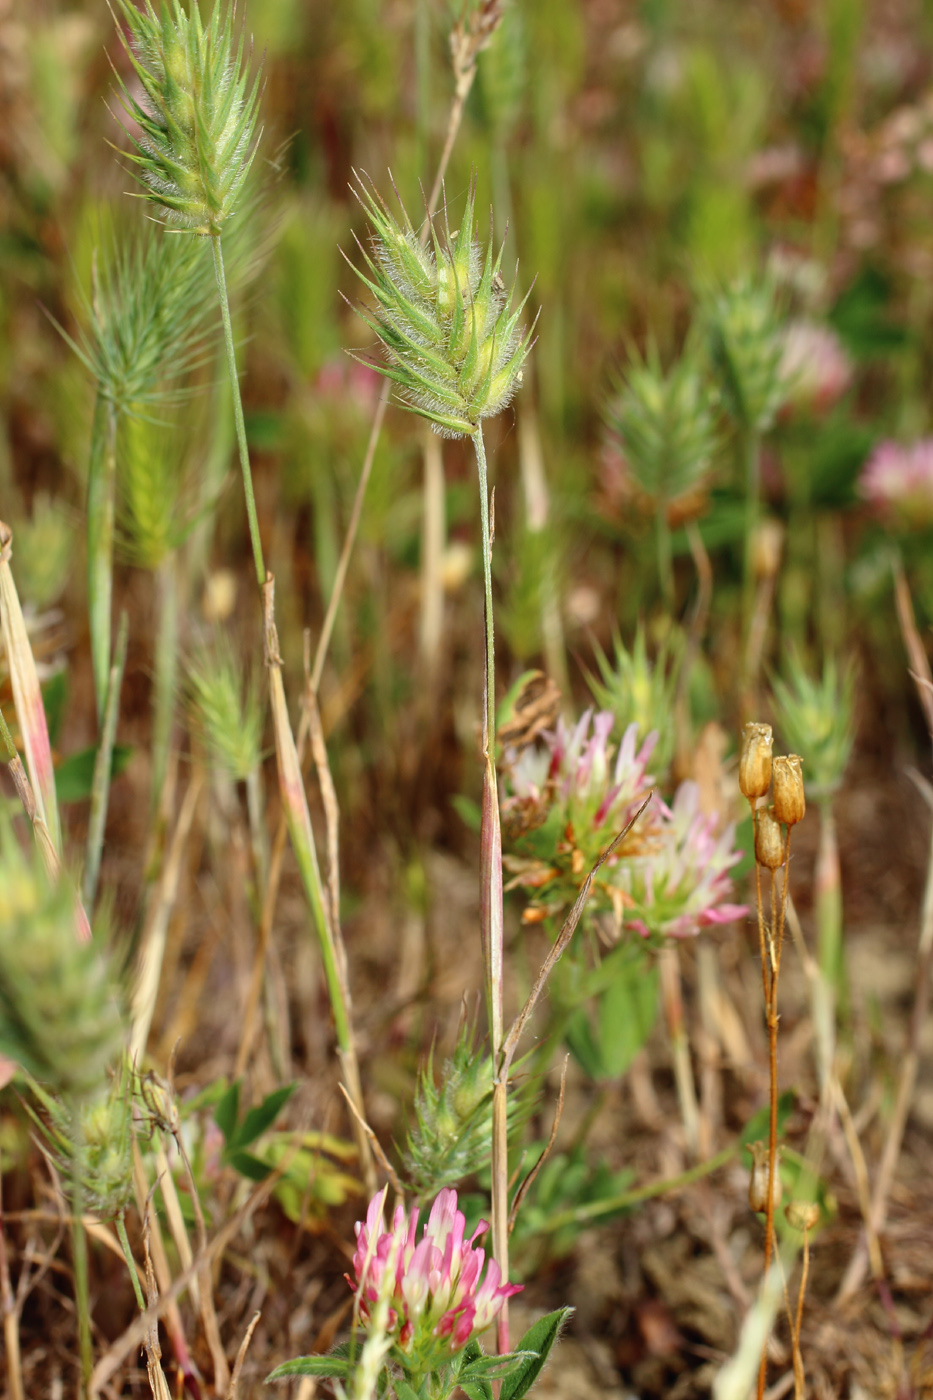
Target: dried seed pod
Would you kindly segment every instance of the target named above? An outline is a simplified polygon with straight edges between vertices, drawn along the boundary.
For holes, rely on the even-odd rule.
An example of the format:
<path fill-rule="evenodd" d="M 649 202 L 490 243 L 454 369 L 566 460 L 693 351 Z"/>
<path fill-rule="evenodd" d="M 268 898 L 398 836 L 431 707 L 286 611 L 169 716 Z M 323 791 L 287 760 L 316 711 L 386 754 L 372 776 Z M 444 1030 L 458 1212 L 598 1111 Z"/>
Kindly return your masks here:
<path fill-rule="evenodd" d="M 761 521 L 756 530 L 753 539 L 753 567 L 757 579 L 774 579 L 779 571 L 784 538 L 784 527 L 779 521 L 772 519 Z"/>
<path fill-rule="evenodd" d="M 767 1142 L 757 1141 L 747 1145 L 753 1159 L 749 1185 L 748 1198 L 751 1209 L 757 1212 L 767 1212 L 770 1155 Z M 777 1148 L 772 1194 L 773 1206 L 775 1210 L 779 1208 L 783 1189 L 779 1170 L 780 1156 L 780 1148 Z"/>
<path fill-rule="evenodd" d="M 751 802 L 766 794 L 771 783 L 773 736 L 771 726 L 761 723 L 749 722 L 744 727 L 739 769 L 739 786 L 743 796 Z"/>
<path fill-rule="evenodd" d="M 758 864 L 770 870 L 777 870 L 784 863 L 784 839 L 781 824 L 775 819 L 772 808 L 759 810 L 755 835 L 755 854 Z"/>
<path fill-rule="evenodd" d="M 806 1233 L 814 1227 L 820 1218 L 820 1206 L 815 1202 L 791 1200 L 785 1208 L 785 1217 L 792 1228 L 802 1233 Z"/>
<path fill-rule="evenodd" d="M 772 811 L 776 820 L 792 826 L 802 820 L 806 807 L 801 758 L 797 755 L 779 756 L 774 760 L 773 769 L 774 786 Z"/>

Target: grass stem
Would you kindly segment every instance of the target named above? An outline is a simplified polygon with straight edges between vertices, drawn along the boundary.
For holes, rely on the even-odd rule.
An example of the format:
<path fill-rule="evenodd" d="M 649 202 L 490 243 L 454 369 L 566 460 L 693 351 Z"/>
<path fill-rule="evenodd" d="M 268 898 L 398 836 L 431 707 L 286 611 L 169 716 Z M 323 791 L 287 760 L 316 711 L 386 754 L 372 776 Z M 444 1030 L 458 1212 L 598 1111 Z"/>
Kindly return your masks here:
<path fill-rule="evenodd" d="M 252 550 L 258 585 L 262 588 L 266 580 L 266 572 L 261 544 L 240 390 L 220 234 L 210 237 L 224 333 L 224 340 L 232 395 L 236 433 Z"/>
<path fill-rule="evenodd" d="M 111 663 L 111 624 L 115 503 L 117 416 L 114 403 L 99 391 L 97 397 L 92 425 L 87 488 L 87 551 L 88 595 L 92 665 L 99 727 L 103 725 Z"/>
<path fill-rule="evenodd" d="M 81 1182 L 82 1148 L 77 1144 L 71 1184 L 72 1208 L 72 1238 L 75 1303 L 78 1331 L 78 1343 L 81 1379 L 80 1384 L 81 1400 L 87 1398 L 93 1366 L 87 1239 L 83 1219 L 83 1194 Z"/>
<path fill-rule="evenodd" d="M 140 1311 L 144 1312 L 146 1308 L 146 1302 L 142 1290 L 137 1269 L 128 1238 L 125 1221 L 125 1211 L 121 1210 L 116 1218 L 116 1228 L 118 1236 L 130 1276 L 136 1300 Z"/>
<path fill-rule="evenodd" d="M 173 550 L 162 561 L 156 573 L 157 615 L 154 666 L 152 752 L 152 810 L 157 812 L 161 806 L 171 750 L 176 697 L 179 626 L 178 603 L 177 555 Z"/>
<path fill-rule="evenodd" d="M 128 628 L 127 614 L 124 610 L 121 616 L 116 648 L 110 672 L 105 710 L 93 775 L 86 858 L 82 887 L 82 898 L 86 910 L 92 913 L 95 899 L 103 846 L 109 798 L 113 753 L 122 683 L 127 654 Z"/>

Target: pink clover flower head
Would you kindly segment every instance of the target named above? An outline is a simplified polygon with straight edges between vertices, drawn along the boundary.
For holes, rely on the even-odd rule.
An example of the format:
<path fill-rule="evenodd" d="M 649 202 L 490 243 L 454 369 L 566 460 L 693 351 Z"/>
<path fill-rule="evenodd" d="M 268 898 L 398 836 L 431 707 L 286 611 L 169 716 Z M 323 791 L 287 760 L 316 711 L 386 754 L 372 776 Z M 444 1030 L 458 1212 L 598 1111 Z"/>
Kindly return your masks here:
<path fill-rule="evenodd" d="M 734 825 L 727 825 L 717 836 L 715 816 L 700 812 L 698 784 L 687 780 L 680 785 L 670 808 L 657 803 L 657 822 L 651 847 L 645 854 L 632 856 L 612 867 L 611 880 L 619 894 L 618 905 L 623 923 L 645 937 L 682 938 L 695 936 L 702 928 L 744 917 L 748 907 L 727 901 L 732 892 L 731 868 L 742 856 L 734 847 Z"/>
<path fill-rule="evenodd" d="M 828 326 L 801 320 L 790 323 L 784 333 L 780 372 L 793 404 L 819 411 L 826 411 L 843 396 L 852 383 L 853 373 L 852 363 L 839 338 Z"/>
<path fill-rule="evenodd" d="M 572 729 L 560 718 L 555 732 L 550 737 L 550 763 L 547 775 L 564 807 L 566 819 L 581 829 L 601 829 L 610 824 L 618 831 L 625 825 L 629 815 L 654 781 L 646 770 L 658 738 L 655 730 L 638 746 L 638 724 L 633 722 L 626 730 L 614 761 L 609 740 L 614 722 L 613 712 L 588 709 Z"/>
<path fill-rule="evenodd" d="M 925 528 L 933 524 L 933 438 L 925 438 L 907 446 L 887 440 L 878 445 L 863 469 L 858 486 L 859 493 L 874 509 L 879 516 L 890 523 L 908 528 Z"/>
<path fill-rule="evenodd" d="M 474 1243 L 489 1227 L 483 1220 L 469 1239 L 465 1239 L 465 1217 L 457 1207 L 457 1192 L 445 1187 L 435 1199 L 419 1241 L 417 1237 L 419 1210 L 413 1209 L 409 1215 L 400 1204 L 395 1209 L 391 1229 L 385 1229 L 384 1210 L 388 1187 L 384 1187 L 370 1202 L 365 1221 L 356 1225 L 357 1246 L 352 1260 L 354 1278 L 347 1281 L 359 1292 L 362 1317 L 368 1319 L 379 1297 L 388 1294 L 390 1306 L 389 1323 L 401 1348 L 424 1364 L 439 1364 L 493 1322 L 506 1299 L 521 1290 L 521 1286 L 503 1281 L 496 1261 L 490 1260 L 483 1275 L 486 1253 Z"/>

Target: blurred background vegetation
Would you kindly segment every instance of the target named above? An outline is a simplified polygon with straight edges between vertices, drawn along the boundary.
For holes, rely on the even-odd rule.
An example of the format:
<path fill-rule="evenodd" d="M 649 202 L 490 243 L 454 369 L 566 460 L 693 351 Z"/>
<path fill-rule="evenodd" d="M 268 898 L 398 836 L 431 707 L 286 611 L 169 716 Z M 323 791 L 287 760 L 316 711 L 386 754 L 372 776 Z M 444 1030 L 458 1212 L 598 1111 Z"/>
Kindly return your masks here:
<path fill-rule="evenodd" d="M 933 6 L 920 0 L 508 0 L 503 24 L 482 56 L 445 183 L 452 230 L 473 177 L 532 315 L 541 313 L 521 395 L 486 435 L 495 493 L 500 694 L 533 665 L 549 671 L 570 709 L 590 703 L 589 677 L 622 724 L 666 707 L 707 561 L 708 624 L 693 635 L 684 753 L 665 753 L 685 773 L 708 721 L 737 736 L 750 698 L 744 642 L 749 566 L 761 603 L 760 674 L 786 676 L 791 657 L 854 707 L 858 730 L 849 781 L 864 800 L 840 818 L 848 918 L 914 919 L 926 837 L 907 830 L 891 775 L 925 752 L 926 734 L 898 635 L 891 571 L 903 564 L 922 632 L 933 622 L 933 476 L 899 509 L 879 511 L 858 484 L 878 444 L 933 435 L 929 389 L 933 344 Z M 365 172 L 385 194 L 391 177 L 414 218 L 444 146 L 452 89 L 447 36 L 460 5 L 432 0 L 252 0 L 242 17 L 263 62 L 263 137 L 231 262 L 249 441 L 291 702 L 300 694 L 305 628 L 316 645 L 345 536 L 381 381 L 362 363 L 373 339 L 356 312 L 355 237 L 366 237 L 352 173 Z M 443 486 L 420 424 L 393 406 L 378 451 L 319 699 L 342 817 L 342 889 L 372 1123 L 390 1134 L 438 1022 L 452 1044 L 462 990 L 480 986 L 478 938 L 454 968 L 425 944 L 432 906 L 474 937 L 482 587 L 474 468 L 468 442 L 443 442 Z M 14 569 L 43 673 L 53 746 L 71 761 L 95 743 L 96 717 L 88 648 L 84 500 L 95 385 L 60 331 L 78 340 L 100 286 L 99 250 L 144 215 L 112 147 L 125 148 L 110 64 L 131 79 L 104 0 L 0 0 L 0 515 L 15 533 Z M 212 629 L 221 624 L 236 639 L 216 663 L 236 692 L 235 657 L 259 656 L 260 632 L 222 363 L 210 337 L 189 365 L 198 392 L 130 421 L 122 434 L 116 598 L 129 615 L 129 649 L 102 887 L 121 931 L 136 928 L 152 861 L 151 805 L 174 746 L 183 776 L 203 759 L 203 735 L 186 719 L 184 684 L 159 673 L 157 632 L 172 589 L 183 655 L 203 679 Z M 216 1026 L 231 973 L 211 964 L 229 929 L 230 965 L 243 986 L 253 953 L 243 833 L 224 801 L 187 850 L 185 933 L 173 926 L 150 1049 L 164 1061 L 180 1037 L 179 1067 L 200 1081 L 230 1072 L 238 1026 Z M 779 323 L 810 335 L 804 369 L 756 426 L 762 514 L 772 530 L 748 556 L 744 431 L 716 357 L 715 298 L 738 278 L 744 288 L 768 288 Z M 305 918 L 292 873 L 279 966 L 275 947 L 261 1091 L 327 1062 L 329 1027 L 307 955 Z M 701 423 L 693 444 L 697 480 L 645 486 L 625 414 L 641 367 L 681 365 Z M 86 828 L 89 765 L 59 769 L 74 847 Z M 611 676 L 620 638 L 645 682 L 645 713 Z M 582 1161 L 583 1127 L 570 1157 L 553 1159 L 547 1190 L 564 1169 L 598 1195 Z M 270 733 L 251 710 L 246 771 Z M 827 805 L 849 754 L 845 743 L 823 795 Z M 152 731 L 164 720 L 176 692 L 174 737 Z M 822 714 L 816 681 L 796 696 Z M 204 987 L 218 989 L 218 1005 L 197 1014 Z"/>

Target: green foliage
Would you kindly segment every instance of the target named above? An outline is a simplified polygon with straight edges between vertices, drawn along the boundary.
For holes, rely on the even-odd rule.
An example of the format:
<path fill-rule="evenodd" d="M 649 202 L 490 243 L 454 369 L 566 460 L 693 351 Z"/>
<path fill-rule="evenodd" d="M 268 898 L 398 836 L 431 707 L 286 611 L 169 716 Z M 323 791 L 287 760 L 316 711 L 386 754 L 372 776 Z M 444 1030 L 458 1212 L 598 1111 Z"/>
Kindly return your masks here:
<path fill-rule="evenodd" d="M 523 363 L 531 343 L 531 332 L 519 328 L 525 301 L 513 312 L 500 272 L 503 249 L 494 260 L 491 243 L 484 252 L 474 237 L 475 185 L 470 189 L 459 230 L 451 232 L 446 209 L 442 236 L 431 223 L 432 250 L 422 246 L 404 208 L 400 225 L 376 192 L 360 185 L 358 195 L 373 228 L 373 257 L 359 245 L 369 274 L 357 273 L 376 301 L 375 315 L 360 313 L 379 337 L 389 357 L 389 366 L 373 366 L 401 388 L 403 405 L 430 421 L 447 436 L 472 435 L 484 417 L 495 415 L 507 406 L 521 381 Z"/>
<path fill-rule="evenodd" d="M 350 1361 L 345 1357 L 333 1354 L 319 1356 L 315 1355 L 298 1357 L 281 1364 L 266 1377 L 266 1383 L 298 1376 L 325 1378 L 347 1378 L 351 1372 Z"/>
<path fill-rule="evenodd" d="M 222 1081 L 208 1089 L 188 1110 L 212 1104 L 215 1120 L 225 1139 L 220 1161 L 250 1182 L 264 1181 L 275 1168 L 282 1173 L 273 1193 L 288 1218 L 296 1224 L 307 1225 L 361 1193 L 360 1182 L 345 1169 L 356 1158 L 356 1147 L 330 1134 L 318 1132 L 272 1132 L 273 1125 L 296 1087 L 291 1083 L 269 1093 L 260 1104 L 241 1114 L 241 1084 L 238 1080 L 225 1087 Z"/>
<path fill-rule="evenodd" d="M 518 1343 L 518 1352 L 527 1354 L 521 1364 L 506 1377 L 500 1391 L 500 1400 L 523 1400 L 539 1376 L 558 1337 L 574 1311 L 572 1307 L 561 1307 L 535 1322 Z"/>
<path fill-rule="evenodd" d="M 657 1018 L 659 1002 L 656 965 L 639 946 L 624 943 L 612 951 L 594 968 L 584 972 L 576 968 L 571 975 L 569 962 L 561 990 L 562 998 L 572 988 L 574 997 L 587 1000 L 596 997 L 595 1006 L 583 1005 L 572 1012 L 565 1034 L 567 1044 L 586 1073 L 598 1082 L 617 1079 L 625 1072 L 651 1032 Z"/>
<path fill-rule="evenodd" d="M 215 1120 L 224 1137 L 222 1161 L 253 1181 L 263 1181 L 271 1169 L 271 1165 L 261 1160 L 248 1150 L 272 1125 L 295 1088 L 295 1084 L 288 1084 L 272 1092 L 257 1106 L 240 1115 L 241 1082 L 237 1080 L 232 1083 L 217 1104 L 214 1112 Z"/>
<path fill-rule="evenodd" d="M 140 136 L 130 136 L 136 152 L 129 157 L 148 197 L 169 223 L 199 234 L 216 236 L 235 210 L 254 156 L 260 77 L 250 82 L 246 69 L 242 34 L 237 43 L 231 7 L 216 0 L 208 25 L 203 25 L 196 3 L 187 15 L 179 0 L 162 0 L 158 16 L 150 0 L 141 11 L 129 0 L 116 0 L 117 10 L 129 29 L 130 41 L 125 44 L 145 96 L 139 102 L 124 82 L 119 85 L 127 114 L 140 127 Z"/>
<path fill-rule="evenodd" d="M 611 1203 L 631 1186 L 634 1174 L 629 1168 L 612 1171 L 604 1161 L 593 1162 L 584 1144 L 578 1142 L 570 1152 L 552 1153 L 545 1162 L 522 1204 L 513 1233 L 513 1253 L 521 1276 L 533 1276 L 550 1260 L 559 1259 L 571 1252 L 586 1225 L 571 1221 L 551 1232 L 546 1231 L 547 1222 L 558 1214 L 570 1213 L 578 1207 L 602 1202 Z M 608 1219 L 625 1213 L 625 1207 L 609 1208 L 601 1218 Z M 532 1151 L 543 1151 L 544 1143 L 532 1144 Z"/>
<path fill-rule="evenodd" d="M 56 791 L 59 803 L 79 802 L 88 799 L 92 792 L 95 764 L 98 752 L 98 746 L 90 746 L 63 759 L 55 768 Z M 111 779 L 120 775 L 126 768 L 134 751 L 130 745 L 114 745 L 111 760 Z"/>

